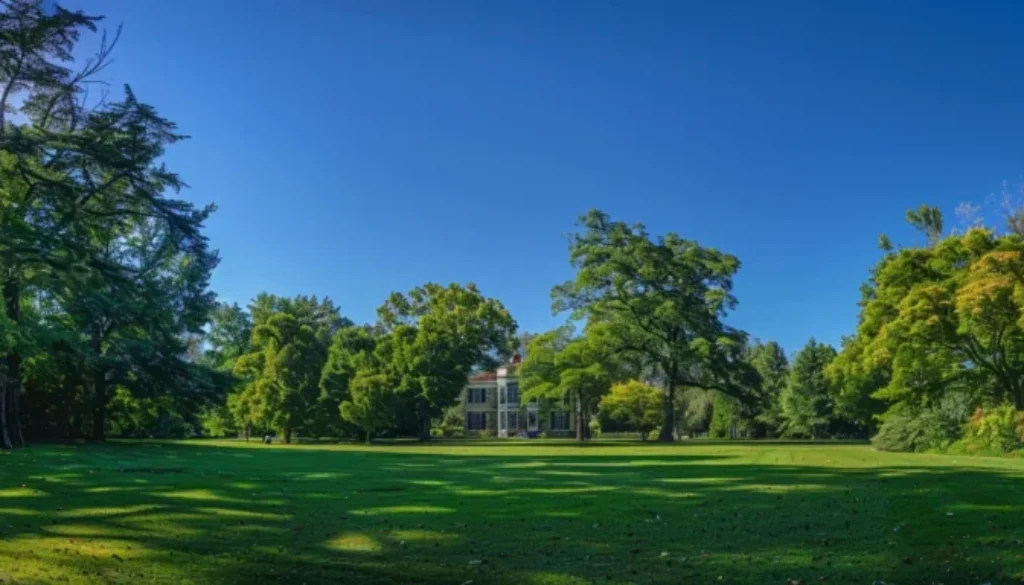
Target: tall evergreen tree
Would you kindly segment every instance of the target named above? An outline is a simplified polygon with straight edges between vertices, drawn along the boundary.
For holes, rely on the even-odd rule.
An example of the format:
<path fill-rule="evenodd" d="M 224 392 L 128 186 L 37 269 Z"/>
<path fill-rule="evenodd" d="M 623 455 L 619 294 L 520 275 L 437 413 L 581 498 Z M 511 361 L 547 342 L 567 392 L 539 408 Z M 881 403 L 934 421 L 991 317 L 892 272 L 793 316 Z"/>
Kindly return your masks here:
<path fill-rule="evenodd" d="M 13 324 L 21 324 L 23 289 L 38 283 L 49 289 L 65 286 L 55 283 L 93 271 L 102 271 L 106 278 L 132 280 L 134 270 L 105 264 L 94 248 L 92 234 L 147 218 L 174 232 L 177 245 L 204 255 L 206 243 L 200 228 L 209 210 L 196 210 L 190 203 L 165 196 L 183 186 L 180 179 L 158 162 L 167 146 L 183 138 L 171 122 L 159 116 L 153 108 L 139 101 L 127 86 L 122 97 L 89 104 L 85 87 L 92 77 L 106 66 L 114 43 L 102 38 L 98 52 L 78 69 L 71 69 L 72 54 L 82 33 L 96 31 L 100 18 L 34 0 L 9 0 L 0 5 L 0 201 L 0 263 L 5 315 Z M 24 332 L 5 356 L 6 382 L 0 389 L 0 448 L 24 443 L 18 410 L 21 390 Z"/>
<path fill-rule="evenodd" d="M 747 360 L 758 373 L 760 378 L 760 384 L 757 390 L 754 402 L 756 410 L 755 422 L 762 427 L 763 432 L 771 436 L 777 435 L 782 424 L 781 403 L 780 399 L 783 391 L 787 384 L 789 373 L 789 365 L 788 360 L 782 348 L 778 343 L 771 341 L 764 343 L 757 341 L 749 348 Z"/>
<path fill-rule="evenodd" d="M 812 338 L 794 357 L 787 385 L 781 395 L 781 406 L 784 434 L 788 436 L 819 438 L 825 437 L 835 417 L 833 388 L 826 374 L 826 369 L 836 356 L 836 351 L 830 345 L 819 343 Z"/>

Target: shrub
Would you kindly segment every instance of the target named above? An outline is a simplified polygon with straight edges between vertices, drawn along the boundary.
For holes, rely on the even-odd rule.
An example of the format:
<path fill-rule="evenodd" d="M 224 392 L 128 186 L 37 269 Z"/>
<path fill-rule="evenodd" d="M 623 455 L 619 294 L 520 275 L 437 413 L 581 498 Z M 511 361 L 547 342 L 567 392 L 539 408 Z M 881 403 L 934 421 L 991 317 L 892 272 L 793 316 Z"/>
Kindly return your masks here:
<path fill-rule="evenodd" d="M 452 438 L 465 436 L 465 420 L 463 411 L 461 405 L 455 405 L 445 410 L 441 418 L 436 419 L 432 422 L 431 433 L 431 437 L 442 438 Z"/>
<path fill-rule="evenodd" d="M 236 434 L 232 419 L 227 407 L 210 407 L 203 410 L 199 413 L 199 421 L 204 434 L 210 437 L 223 437 Z"/>
<path fill-rule="evenodd" d="M 1024 447 L 1024 412 L 1017 411 L 1012 404 L 1006 403 L 997 407 L 986 409 L 978 408 L 968 423 L 963 438 L 955 445 L 955 450 L 975 454 L 999 454 L 1008 453 Z"/>
<path fill-rule="evenodd" d="M 593 427 L 595 420 L 591 422 L 592 436 L 599 436 L 601 427 L 611 431 L 638 431 L 645 440 L 647 435 L 663 424 L 662 391 L 653 386 L 635 380 L 624 383 L 614 385 L 608 394 L 601 399 L 598 418 L 601 426 L 593 433 Z M 609 423 L 606 428 L 604 423 Z"/>
<path fill-rule="evenodd" d="M 900 414 L 888 416 L 879 429 L 878 433 L 872 438 L 872 444 L 876 449 L 884 451 L 913 451 L 920 434 L 912 417 Z"/>
<path fill-rule="evenodd" d="M 903 411 L 888 414 L 872 442 L 877 449 L 887 451 L 945 451 L 963 436 L 964 429 L 973 409 L 972 401 L 966 393 L 950 392 L 934 405 L 914 411 Z"/>
<path fill-rule="evenodd" d="M 496 432 L 492 429 L 486 429 L 479 431 L 479 438 L 487 438 L 487 439 L 496 437 Z"/>
<path fill-rule="evenodd" d="M 600 421 L 596 419 L 591 419 L 588 424 L 589 433 L 590 438 L 600 438 L 602 431 Z"/>

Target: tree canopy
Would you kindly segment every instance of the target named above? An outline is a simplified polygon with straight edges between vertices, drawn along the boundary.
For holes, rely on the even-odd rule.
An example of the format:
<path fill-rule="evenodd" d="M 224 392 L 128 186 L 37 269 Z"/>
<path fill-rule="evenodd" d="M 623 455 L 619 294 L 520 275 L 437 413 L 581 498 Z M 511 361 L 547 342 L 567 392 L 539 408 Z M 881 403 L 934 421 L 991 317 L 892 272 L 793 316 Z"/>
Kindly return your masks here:
<path fill-rule="evenodd" d="M 676 423 L 674 404 L 676 389 L 682 386 L 716 389 L 727 394 L 745 396 L 745 389 L 756 374 L 740 357 L 746 342 L 746 334 L 723 323 L 723 318 L 737 303 L 731 293 L 733 277 L 740 265 L 737 258 L 670 233 L 653 239 L 642 224 L 631 225 L 611 219 L 607 214 L 593 210 L 580 218 L 582 231 L 572 236 L 570 242 L 570 261 L 576 272 L 575 279 L 555 288 L 553 292 L 555 311 L 570 310 L 574 317 L 605 324 L 606 337 L 615 352 L 633 355 L 658 371 L 665 382 L 663 399 L 664 421 L 659 440 L 673 441 Z"/>
<path fill-rule="evenodd" d="M 527 349 L 527 353 L 519 372 L 524 397 L 528 399 L 544 399 L 571 404 L 576 418 L 576 433 L 579 440 L 587 438 L 588 429 L 579 421 L 587 421 L 596 410 L 600 399 L 608 393 L 617 374 L 613 356 L 592 329 L 577 337 L 572 326 L 565 326 L 533 337 Z"/>
<path fill-rule="evenodd" d="M 22 392 L 26 374 L 46 376 L 29 381 L 34 395 L 26 397 L 37 430 L 46 416 L 58 416 L 55 409 L 42 401 L 63 394 L 70 404 L 91 403 L 92 436 L 103 438 L 109 384 L 140 397 L 172 392 L 179 399 L 192 399 L 217 386 L 213 377 L 181 356 L 188 354 L 184 338 L 200 331 L 214 298 L 207 290 L 209 274 L 218 261 L 201 230 L 213 207 L 197 209 L 190 202 L 172 197 L 185 183 L 160 161 L 166 148 L 183 139 L 173 122 L 162 117 L 127 86 L 96 103 L 87 101 L 86 87 L 108 63 L 118 35 L 102 37 L 98 51 L 74 67 L 73 55 L 82 33 L 95 33 L 103 18 L 31 0 L 9 0 L 0 9 L 0 201 L 0 265 L 5 317 L 15 331 L 4 362 L 5 383 L 0 386 L 0 447 L 24 444 Z"/>

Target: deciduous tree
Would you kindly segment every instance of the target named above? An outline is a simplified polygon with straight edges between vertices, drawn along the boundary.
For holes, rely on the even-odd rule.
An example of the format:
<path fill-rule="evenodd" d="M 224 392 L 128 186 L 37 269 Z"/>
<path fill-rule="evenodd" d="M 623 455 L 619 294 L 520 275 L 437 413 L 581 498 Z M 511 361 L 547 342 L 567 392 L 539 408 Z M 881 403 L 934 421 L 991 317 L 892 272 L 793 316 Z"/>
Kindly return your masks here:
<path fill-rule="evenodd" d="M 570 243 L 570 261 L 577 272 L 574 280 L 557 287 L 553 291 L 555 311 L 572 310 L 574 316 L 607 325 L 615 351 L 636 356 L 657 369 L 665 381 L 663 400 L 664 424 L 658 440 L 673 441 L 676 422 L 674 404 L 676 390 L 683 386 L 715 389 L 731 395 L 744 396 L 757 374 L 741 358 L 747 337 L 744 333 L 724 324 L 721 319 L 737 304 L 731 293 L 733 277 L 740 265 L 737 258 L 670 233 L 654 239 L 641 224 L 632 225 L 612 220 L 607 214 L 593 210 L 581 218 L 582 232 L 572 236 Z"/>
<path fill-rule="evenodd" d="M 419 437 L 424 440 L 430 439 L 430 421 L 456 401 L 471 371 L 475 368 L 490 369 L 509 357 L 516 346 L 516 324 L 511 315 L 499 301 L 486 297 L 472 284 L 465 286 L 454 284 L 446 286 L 430 283 L 415 289 L 406 295 L 394 293 L 378 311 L 379 327 L 389 335 L 393 349 L 390 353 L 390 362 L 384 366 L 397 384 L 396 390 L 419 420 Z"/>
<path fill-rule="evenodd" d="M 623 426 L 640 433 L 642 440 L 647 440 L 648 434 L 663 425 L 662 391 L 656 387 L 634 380 L 618 384 L 612 386 L 609 393 L 602 398 L 599 406 L 603 415 Z"/>
<path fill-rule="evenodd" d="M 589 437 L 587 424 L 602 397 L 608 393 L 615 378 L 614 356 L 596 334 L 576 336 L 572 326 L 565 326 L 533 337 L 520 370 L 520 381 L 524 397 L 568 402 L 573 406 L 576 422 L 576 435 L 578 440 L 584 440 Z"/>

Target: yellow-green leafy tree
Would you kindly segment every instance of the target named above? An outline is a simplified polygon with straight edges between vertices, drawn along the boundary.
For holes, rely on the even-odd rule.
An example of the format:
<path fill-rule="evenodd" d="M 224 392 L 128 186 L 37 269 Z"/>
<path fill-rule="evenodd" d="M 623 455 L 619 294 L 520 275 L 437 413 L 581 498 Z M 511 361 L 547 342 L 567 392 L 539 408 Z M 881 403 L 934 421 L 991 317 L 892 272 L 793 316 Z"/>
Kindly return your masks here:
<path fill-rule="evenodd" d="M 662 407 L 662 391 L 656 387 L 636 380 L 632 380 L 611 386 L 610 392 L 601 399 L 599 407 L 603 415 L 624 428 L 628 428 L 640 434 L 642 440 L 646 440 L 649 434 L 663 424 L 664 413 Z"/>

